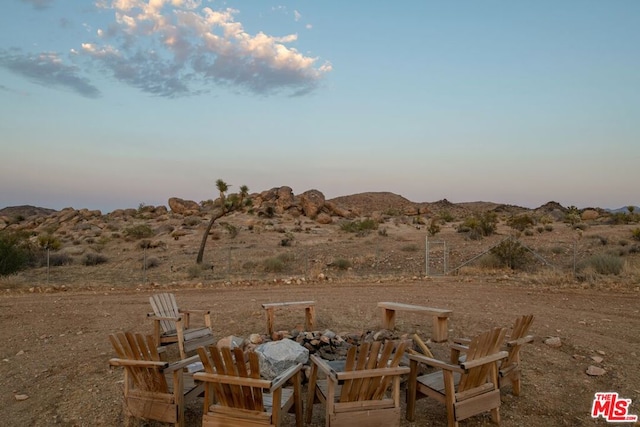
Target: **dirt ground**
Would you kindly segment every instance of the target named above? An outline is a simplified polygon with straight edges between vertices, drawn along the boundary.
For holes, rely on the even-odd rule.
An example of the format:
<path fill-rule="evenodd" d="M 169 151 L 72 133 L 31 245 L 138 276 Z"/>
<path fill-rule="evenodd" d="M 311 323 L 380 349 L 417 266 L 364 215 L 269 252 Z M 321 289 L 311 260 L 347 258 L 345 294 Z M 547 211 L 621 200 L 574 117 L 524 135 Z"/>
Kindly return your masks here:
<path fill-rule="evenodd" d="M 317 301 L 317 320 L 319 329 L 329 328 L 337 332 L 377 329 L 380 323 L 379 301 L 395 301 L 452 309 L 450 336 L 469 336 L 495 326 L 510 326 L 517 315 L 529 313 L 536 315 L 532 330 L 536 341 L 523 349 L 523 394 L 515 398 L 507 388 L 502 391 L 502 426 L 572 426 L 607 425 L 603 419 L 592 420 L 590 412 L 595 392 L 616 391 L 622 397 L 632 400 L 630 413 L 640 415 L 640 309 L 638 288 L 614 289 L 583 288 L 577 286 L 562 288 L 525 283 L 505 277 L 489 279 L 458 278 L 378 281 L 307 281 L 301 285 L 276 283 L 246 286 L 217 284 L 173 289 L 182 308 L 212 309 L 215 337 L 263 332 L 266 326 L 260 303 L 313 299 Z M 153 326 L 145 317 L 149 309 L 148 296 L 162 288 L 147 286 L 132 290 L 70 290 L 66 292 L 38 293 L 4 292 L 0 298 L 0 408 L 0 424 L 4 426 L 116 426 L 122 424 L 122 370 L 109 368 L 108 359 L 115 356 L 106 336 L 114 331 L 129 330 L 150 333 Z M 424 399 L 419 401 L 416 422 L 411 424 L 404 419 L 404 402 L 402 426 L 446 426 L 445 408 L 438 403 Z M 399 331 L 416 332 L 426 340 L 430 336 L 431 320 L 412 313 L 399 313 L 396 327 Z M 276 326 L 288 330 L 302 321 L 302 313 L 279 311 L 276 316 Z M 199 402 L 187 408 L 188 425 L 199 426 L 202 410 Z M 461 424 L 467 426 L 491 425 L 489 415 L 473 417 Z M 315 405 L 313 426 L 324 425 L 323 406 Z M 446 344 L 429 344 L 437 357 L 446 358 Z M 601 376 L 589 376 L 585 372 L 590 365 L 602 367 L 607 372 Z M 557 348 L 546 345 L 544 339 L 558 336 L 563 344 Z M 285 425 L 295 425 L 290 415 Z M 593 360 L 594 356 L 603 358 L 600 364 Z"/>

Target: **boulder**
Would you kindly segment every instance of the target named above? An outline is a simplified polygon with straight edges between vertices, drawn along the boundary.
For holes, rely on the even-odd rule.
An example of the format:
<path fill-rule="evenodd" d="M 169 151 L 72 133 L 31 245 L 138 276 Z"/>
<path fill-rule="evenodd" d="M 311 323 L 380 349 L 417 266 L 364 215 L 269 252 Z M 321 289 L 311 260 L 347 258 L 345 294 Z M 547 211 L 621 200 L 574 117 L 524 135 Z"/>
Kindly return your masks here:
<path fill-rule="evenodd" d="M 333 220 L 330 215 L 329 215 L 325 213 L 321 213 L 317 215 L 316 221 L 320 224 L 330 224 L 334 221 Z"/>
<path fill-rule="evenodd" d="M 275 202 L 276 206 L 276 212 L 280 214 L 284 213 L 287 210 L 294 205 L 294 196 L 293 192 L 291 188 L 287 186 L 284 186 L 277 189 Z"/>
<path fill-rule="evenodd" d="M 334 203 L 326 200 L 325 204 L 325 208 L 329 210 L 331 214 L 337 216 L 345 218 L 352 218 L 355 216 L 350 210 L 340 207 Z"/>
<path fill-rule="evenodd" d="M 306 364 L 309 358 L 309 350 L 290 339 L 284 339 L 279 341 L 272 341 L 264 343 L 256 347 L 255 352 L 258 354 L 260 363 L 260 371 L 262 376 L 267 379 L 273 379 L 291 367 L 299 363 Z"/>
<path fill-rule="evenodd" d="M 168 200 L 169 207 L 172 212 L 179 214 L 184 214 L 185 212 L 200 211 L 200 205 L 194 201 L 181 199 L 182 198 L 173 197 Z"/>
<path fill-rule="evenodd" d="M 323 193 L 317 190 L 313 189 L 314 190 L 309 190 L 303 193 L 298 196 L 299 203 L 305 216 L 312 218 L 316 217 L 325 204 L 325 197 Z"/>
<path fill-rule="evenodd" d="M 231 335 L 221 339 L 217 342 L 216 346 L 221 349 L 221 348 L 228 347 L 232 349 L 237 347 L 242 349 L 244 345 L 244 338 Z"/>

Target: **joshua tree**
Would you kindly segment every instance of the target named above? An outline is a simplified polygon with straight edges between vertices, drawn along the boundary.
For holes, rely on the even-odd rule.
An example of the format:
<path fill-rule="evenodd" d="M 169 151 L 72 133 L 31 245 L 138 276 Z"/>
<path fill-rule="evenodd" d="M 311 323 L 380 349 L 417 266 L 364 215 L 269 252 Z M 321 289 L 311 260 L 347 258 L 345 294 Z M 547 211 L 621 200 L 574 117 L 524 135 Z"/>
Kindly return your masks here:
<path fill-rule="evenodd" d="M 251 201 L 248 197 L 249 188 L 245 185 L 242 185 L 238 193 L 227 195 L 228 188 L 229 188 L 228 184 L 221 179 L 217 179 L 216 182 L 216 187 L 219 192 L 219 197 L 214 203 L 214 209 L 212 213 L 212 216 L 204 232 L 196 261 L 197 264 L 201 264 L 203 260 L 204 251 L 209 234 L 215 221 L 234 211 L 243 209 L 245 207 L 250 205 Z"/>

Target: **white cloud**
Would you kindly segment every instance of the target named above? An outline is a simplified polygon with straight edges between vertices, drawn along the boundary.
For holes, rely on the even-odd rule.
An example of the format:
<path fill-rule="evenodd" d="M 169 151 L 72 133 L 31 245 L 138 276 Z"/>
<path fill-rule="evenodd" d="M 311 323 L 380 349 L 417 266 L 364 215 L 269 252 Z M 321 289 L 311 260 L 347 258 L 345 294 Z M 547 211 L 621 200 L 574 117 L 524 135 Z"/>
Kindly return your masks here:
<path fill-rule="evenodd" d="M 297 10 L 294 10 L 294 19 L 296 22 L 300 20 L 302 16 Z"/>
<path fill-rule="evenodd" d="M 194 0 L 114 0 L 109 4 L 103 1 L 99 6 L 114 10 L 114 23 L 107 29 L 98 30 L 103 45 L 88 43 L 82 44 L 82 52 L 99 63 L 117 79 L 145 91 L 164 96 L 179 96 L 202 92 L 213 84 L 237 86 L 259 94 L 286 92 L 293 94 L 303 94 L 314 90 L 326 73 L 333 69 L 329 61 L 318 65 L 318 58 L 306 56 L 290 45 L 298 40 L 298 35 L 271 36 L 262 32 L 253 35 L 246 32 L 241 22 L 234 20 L 239 11 L 230 8 L 218 10 L 207 7 L 201 8 L 201 2 Z M 301 15 L 295 11 L 296 21 Z"/>

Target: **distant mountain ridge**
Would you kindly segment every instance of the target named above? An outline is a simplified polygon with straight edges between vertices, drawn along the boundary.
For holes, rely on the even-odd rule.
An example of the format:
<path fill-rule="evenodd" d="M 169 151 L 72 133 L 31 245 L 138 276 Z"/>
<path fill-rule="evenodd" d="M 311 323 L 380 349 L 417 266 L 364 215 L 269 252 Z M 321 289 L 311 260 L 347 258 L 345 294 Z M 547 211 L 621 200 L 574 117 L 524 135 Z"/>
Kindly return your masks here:
<path fill-rule="evenodd" d="M 505 213 L 514 215 L 527 212 L 546 213 L 566 212 L 567 208 L 556 202 L 552 201 L 546 203 L 537 208 L 532 209 L 514 205 L 480 201 L 453 203 L 445 199 L 433 202 L 414 202 L 400 195 L 390 192 L 365 192 L 331 198 L 326 201 L 346 209 L 350 209 L 362 216 L 369 216 L 375 213 L 425 213 L 440 214 L 445 212 L 455 216 L 462 216 L 477 212 L 493 211 L 497 213 Z M 26 218 L 34 216 L 47 216 L 58 211 L 53 209 L 26 205 L 7 207 L 0 209 L 0 216 L 11 217 L 21 217 Z M 629 212 L 627 206 L 616 209 L 606 209 L 594 208 L 602 212 L 623 213 Z M 634 212 L 640 212 L 640 207 L 634 206 Z"/>

